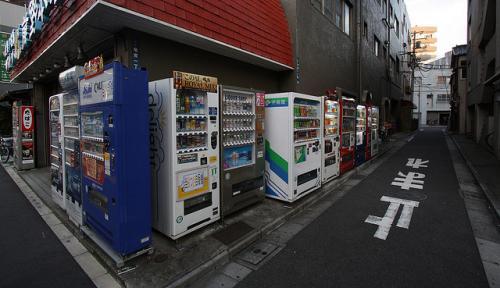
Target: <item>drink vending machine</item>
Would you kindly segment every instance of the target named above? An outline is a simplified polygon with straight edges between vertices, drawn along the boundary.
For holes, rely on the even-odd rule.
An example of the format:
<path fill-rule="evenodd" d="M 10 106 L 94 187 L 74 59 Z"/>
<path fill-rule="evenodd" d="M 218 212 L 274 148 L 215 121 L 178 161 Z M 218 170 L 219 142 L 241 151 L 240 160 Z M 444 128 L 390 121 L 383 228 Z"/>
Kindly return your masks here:
<path fill-rule="evenodd" d="M 340 101 L 340 110 L 341 114 L 340 121 L 341 144 L 340 155 L 341 159 L 340 166 L 340 173 L 342 174 L 354 168 L 355 152 L 355 143 L 356 107 L 355 100 L 352 98 L 342 97 Z"/>
<path fill-rule="evenodd" d="M 63 209 L 65 209 L 64 169 L 64 158 L 62 138 L 63 131 L 62 122 L 63 115 L 62 102 L 62 94 L 59 94 L 49 97 L 49 115 L 50 137 L 50 148 L 51 192 L 52 199 L 57 205 Z"/>
<path fill-rule="evenodd" d="M 173 78 L 149 82 L 150 129 L 151 133 L 150 145 L 152 158 L 153 182 L 152 194 L 153 198 L 153 227 L 174 240 L 220 219 L 219 139 L 219 100 L 217 78 L 206 76 L 174 71 Z"/>
<path fill-rule="evenodd" d="M 221 155 L 220 159 L 221 175 L 221 204 L 222 216 L 227 215 L 262 200 L 265 196 L 264 189 L 264 114 L 265 93 L 247 89 L 225 86 L 220 86 L 221 128 Z"/>
<path fill-rule="evenodd" d="M 35 135 L 34 126 L 35 128 L 34 110 L 34 106 L 26 106 L 17 101 L 12 104 L 13 142 L 13 147 L 14 165 L 17 170 L 23 170 L 35 168 L 35 162 L 34 160 L 35 154 L 34 133 Z"/>
<path fill-rule="evenodd" d="M 378 135 L 379 127 L 379 108 L 376 106 L 372 106 L 371 109 L 371 148 L 370 146 L 371 152 L 371 157 L 375 156 L 378 152 L 379 148 L 379 133 Z"/>
<path fill-rule="evenodd" d="M 151 201 L 150 186 L 151 180 L 149 160 L 149 146 L 147 80 L 147 72 L 138 70 L 130 70 L 116 62 L 104 66 L 86 68 L 85 78 L 80 81 L 80 115 L 82 178 L 83 224 L 82 230 L 92 239 L 111 257 L 118 263 L 130 255 L 136 255 L 149 249 L 151 242 Z"/>
<path fill-rule="evenodd" d="M 365 158 L 366 162 L 372 158 L 371 152 L 372 142 L 371 138 L 372 136 L 371 132 L 372 128 L 372 106 L 368 104 L 367 103 L 366 108 L 367 115 L 366 122 L 367 122 L 366 127 L 366 134 L 365 138 L 366 138 Z"/>
<path fill-rule="evenodd" d="M 63 90 L 62 97 L 62 134 L 64 173 L 64 186 L 65 204 L 64 206 L 71 221 L 78 226 L 82 225 L 82 206 L 81 183 L 81 165 L 80 142 L 80 128 L 79 105 L 79 93 L 78 86 L 80 78 L 83 74 L 83 66 L 75 66 L 59 74 L 59 82 Z"/>
<path fill-rule="evenodd" d="M 356 142 L 355 165 L 358 166 L 366 161 L 367 139 L 367 133 L 366 129 L 367 127 L 367 109 L 365 105 L 357 105 L 356 110 Z"/>
<path fill-rule="evenodd" d="M 322 97 L 321 112 L 323 124 L 322 135 L 323 142 L 322 157 L 322 183 L 325 183 L 340 175 L 340 147 L 339 124 L 339 116 L 340 110 L 338 102 L 327 96 Z"/>
<path fill-rule="evenodd" d="M 271 198 L 292 202 L 308 194 L 321 187 L 321 131 L 322 127 L 321 114 L 321 98 L 313 96 L 290 92 L 288 93 L 266 94 L 265 99 L 265 173 L 266 195 Z"/>

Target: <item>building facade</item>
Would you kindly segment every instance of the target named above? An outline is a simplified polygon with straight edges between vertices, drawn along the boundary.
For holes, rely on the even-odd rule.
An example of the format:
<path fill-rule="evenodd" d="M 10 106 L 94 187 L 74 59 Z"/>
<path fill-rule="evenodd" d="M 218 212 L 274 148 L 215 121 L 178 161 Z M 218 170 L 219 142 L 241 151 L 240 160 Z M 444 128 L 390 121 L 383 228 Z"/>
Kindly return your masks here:
<path fill-rule="evenodd" d="M 390 122 L 402 129 L 409 128 L 404 123 L 411 118 L 411 111 L 401 104 L 410 100 L 407 55 L 410 22 L 403 0 L 357 1 L 337 0 L 283 1 L 174 1 L 96 0 L 76 0 L 64 5 L 55 2 L 41 30 L 16 60 L 10 62 L 10 75 L 13 81 L 34 83 L 33 102 L 37 109 L 37 166 L 48 166 L 48 98 L 60 90 L 56 76 L 67 67 L 78 65 L 101 54 L 107 62 L 117 60 L 130 67 L 136 66 L 147 68 L 150 81 L 171 77 L 174 70 L 214 76 L 223 84 L 258 89 L 269 93 L 293 91 L 314 95 L 323 95 L 327 90 L 341 88 L 362 103 L 369 101 L 382 108 L 382 121 Z"/>
<path fill-rule="evenodd" d="M 487 0 L 483 1 L 468 1 L 468 29 L 467 36 L 469 49 L 467 55 L 468 77 L 467 108 L 467 126 L 471 126 L 470 131 L 476 142 L 480 143 L 493 152 L 500 159 L 500 61 L 495 61 L 500 58 L 500 52 L 499 45 L 500 38 L 496 32 L 500 30 L 500 23 L 497 17 L 500 13 L 500 4 L 495 0 Z"/>
<path fill-rule="evenodd" d="M 450 68 L 451 58 L 451 52 L 447 52 L 445 57 L 439 59 L 419 67 L 416 71 L 415 83 L 413 99 L 413 103 L 416 103 L 416 108 L 414 111 L 414 118 L 419 119 L 419 126 L 447 126 L 449 122 L 451 108 L 450 106 L 451 94 L 450 79 L 452 72 Z"/>
<path fill-rule="evenodd" d="M 452 50 L 452 56 L 451 63 L 452 75 L 450 80 L 451 92 L 452 112 L 450 120 L 450 129 L 461 134 L 469 133 L 471 128 L 467 126 L 466 116 L 467 112 L 467 54 L 468 45 L 457 45 Z"/>
<path fill-rule="evenodd" d="M 415 26 L 411 28 L 411 31 L 415 48 L 415 53 L 417 58 L 421 61 L 426 62 L 430 62 L 436 59 L 437 47 L 437 39 L 436 35 L 437 31 L 437 26 Z"/>

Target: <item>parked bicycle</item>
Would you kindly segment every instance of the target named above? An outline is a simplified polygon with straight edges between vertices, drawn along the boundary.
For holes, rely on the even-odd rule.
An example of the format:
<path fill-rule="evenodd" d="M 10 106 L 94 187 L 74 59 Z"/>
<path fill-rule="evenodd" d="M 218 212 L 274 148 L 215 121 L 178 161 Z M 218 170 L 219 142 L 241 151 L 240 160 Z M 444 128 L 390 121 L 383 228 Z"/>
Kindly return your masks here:
<path fill-rule="evenodd" d="M 11 137 L 0 137 L 0 159 L 3 163 L 7 163 L 9 160 L 12 155 L 13 157 L 13 138 Z"/>

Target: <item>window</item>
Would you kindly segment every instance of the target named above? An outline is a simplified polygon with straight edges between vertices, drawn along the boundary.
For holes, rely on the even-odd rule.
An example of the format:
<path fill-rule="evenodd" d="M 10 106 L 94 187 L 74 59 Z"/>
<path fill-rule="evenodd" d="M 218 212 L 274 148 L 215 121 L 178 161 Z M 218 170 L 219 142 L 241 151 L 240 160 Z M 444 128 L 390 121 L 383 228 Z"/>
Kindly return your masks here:
<path fill-rule="evenodd" d="M 364 22 L 363 35 L 367 41 L 368 39 L 368 25 L 366 21 Z"/>
<path fill-rule="evenodd" d="M 392 4 L 389 3 L 389 16 L 390 22 L 392 22 L 393 14 L 394 11 L 393 10 Z"/>
<path fill-rule="evenodd" d="M 343 31 L 348 35 L 350 35 L 350 23 L 351 5 L 346 2 L 344 2 L 344 27 Z"/>
<path fill-rule="evenodd" d="M 400 31 L 399 22 L 397 17 L 395 17 L 395 32 L 397 37 L 399 38 Z"/>
<path fill-rule="evenodd" d="M 343 11 L 342 0 L 335 0 L 335 25 L 340 28 L 342 29 L 342 23 Z"/>
<path fill-rule="evenodd" d="M 326 17 L 331 20 L 333 20 L 333 10 L 334 12 L 333 5 L 333 1 L 335 0 L 323 0 L 323 12 Z"/>
<path fill-rule="evenodd" d="M 383 0 L 382 5 L 383 3 L 382 8 L 382 9 L 384 13 L 384 16 L 387 12 L 387 0 Z"/>
<path fill-rule="evenodd" d="M 463 61 L 460 61 L 460 67 L 459 67 L 461 72 L 460 75 L 460 79 L 466 79 L 467 77 L 467 62 L 465 60 L 461 60 Z"/>
<path fill-rule="evenodd" d="M 395 68 L 394 70 L 395 66 L 395 61 L 393 57 L 391 55 L 390 57 L 390 75 L 393 76 L 394 74 Z"/>
<path fill-rule="evenodd" d="M 379 56 L 379 51 L 380 43 L 379 39 L 375 36 L 374 37 L 374 48 L 373 46 L 374 50 L 373 49 L 375 56 Z"/>
<path fill-rule="evenodd" d="M 438 76 L 437 79 L 437 84 L 446 84 L 447 77 L 445 76 Z"/>
<path fill-rule="evenodd" d="M 439 94 L 438 93 L 436 102 L 439 103 L 449 103 L 450 101 L 450 95 L 446 94 Z"/>

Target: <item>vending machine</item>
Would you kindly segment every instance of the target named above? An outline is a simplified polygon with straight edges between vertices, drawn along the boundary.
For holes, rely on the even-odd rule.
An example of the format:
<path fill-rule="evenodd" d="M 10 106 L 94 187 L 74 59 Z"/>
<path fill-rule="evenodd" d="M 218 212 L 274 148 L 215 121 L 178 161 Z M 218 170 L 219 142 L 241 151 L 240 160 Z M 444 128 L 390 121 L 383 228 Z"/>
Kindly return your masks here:
<path fill-rule="evenodd" d="M 340 173 L 342 174 L 354 168 L 355 162 L 355 143 L 356 107 L 355 100 L 352 98 L 342 97 L 340 101 L 340 110 L 341 114 L 340 121 L 341 144 L 340 155 L 341 160 L 340 165 Z"/>
<path fill-rule="evenodd" d="M 97 64 L 86 65 L 85 77 L 79 84 L 82 178 L 83 224 L 82 230 L 116 261 L 116 259 L 148 249 L 151 243 L 151 199 L 150 188 L 151 178 L 149 160 L 148 100 L 147 89 L 147 72 L 139 70 L 129 70 L 116 61 L 103 67 Z"/>
<path fill-rule="evenodd" d="M 371 157 L 376 156 L 374 155 L 378 154 L 379 148 L 379 133 L 378 135 L 379 127 L 379 108 L 376 106 L 372 106 L 371 109 L 371 148 L 370 146 L 371 152 Z"/>
<path fill-rule="evenodd" d="M 322 183 L 325 183 L 340 175 L 340 149 L 339 122 L 339 116 L 340 110 L 338 102 L 327 96 L 322 97 L 321 112 L 323 124 L 322 135 L 323 146 L 322 153 L 322 165 L 321 169 L 322 173 Z"/>
<path fill-rule="evenodd" d="M 322 155 L 321 148 L 321 131 L 322 127 L 321 114 L 321 98 L 319 97 L 290 92 L 288 93 L 266 94 L 265 99 L 265 173 L 266 195 L 271 198 L 292 202 L 308 194 L 321 187 L 321 159 Z"/>
<path fill-rule="evenodd" d="M 149 89 L 150 125 L 151 137 L 150 142 L 152 162 L 153 227 L 174 240 L 220 219 L 219 141 L 219 99 L 217 78 L 175 71 L 172 78 L 150 82 Z"/>
<path fill-rule="evenodd" d="M 63 131 L 62 121 L 63 117 L 62 100 L 62 94 L 58 94 L 53 96 L 49 97 L 49 111 L 50 145 L 51 193 L 52 199 L 57 205 L 63 209 L 65 209 L 64 168 L 64 158 L 62 137 Z"/>
<path fill-rule="evenodd" d="M 372 136 L 371 132 L 372 128 L 372 106 L 368 104 L 366 106 L 367 117 L 366 120 L 367 121 L 366 130 L 366 134 L 365 138 L 366 138 L 365 158 L 366 162 L 372 158 L 371 152 L 372 142 L 371 138 Z"/>
<path fill-rule="evenodd" d="M 356 142 L 355 165 L 358 166 L 366 161 L 367 137 L 367 130 L 366 132 L 367 124 L 367 109 L 365 105 L 357 105 L 356 110 Z"/>
<path fill-rule="evenodd" d="M 264 188 L 264 113 L 265 93 L 247 89 L 225 86 L 220 86 L 220 99 L 221 115 L 220 120 L 221 130 L 221 155 L 220 159 L 221 175 L 221 207 L 222 217 L 264 199 L 265 195 Z"/>
<path fill-rule="evenodd" d="M 35 130 L 34 107 L 22 105 L 22 103 L 15 101 L 12 106 L 13 142 L 14 167 L 18 170 L 23 170 L 35 168 L 35 160 L 34 162 L 35 152 L 34 136 Z"/>
<path fill-rule="evenodd" d="M 83 67 L 79 66 L 75 66 L 59 74 L 59 82 L 63 90 L 62 99 L 62 121 L 63 125 L 62 133 L 62 137 L 64 165 L 64 180 L 65 208 L 70 219 L 74 224 L 78 226 L 82 225 L 82 206 L 81 183 L 81 165 L 80 142 L 79 99 L 78 83 L 80 78 L 83 74 Z"/>

